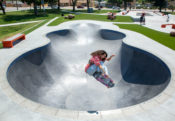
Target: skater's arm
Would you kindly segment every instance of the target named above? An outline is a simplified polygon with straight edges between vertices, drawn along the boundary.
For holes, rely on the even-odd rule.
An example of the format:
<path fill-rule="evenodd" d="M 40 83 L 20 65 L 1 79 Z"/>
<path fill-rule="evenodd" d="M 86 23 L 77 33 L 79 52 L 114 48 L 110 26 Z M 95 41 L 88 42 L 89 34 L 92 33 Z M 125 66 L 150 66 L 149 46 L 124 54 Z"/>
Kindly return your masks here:
<path fill-rule="evenodd" d="M 105 60 L 110 61 L 112 58 L 113 57 L 116 55 L 111 55 L 110 57 Z"/>

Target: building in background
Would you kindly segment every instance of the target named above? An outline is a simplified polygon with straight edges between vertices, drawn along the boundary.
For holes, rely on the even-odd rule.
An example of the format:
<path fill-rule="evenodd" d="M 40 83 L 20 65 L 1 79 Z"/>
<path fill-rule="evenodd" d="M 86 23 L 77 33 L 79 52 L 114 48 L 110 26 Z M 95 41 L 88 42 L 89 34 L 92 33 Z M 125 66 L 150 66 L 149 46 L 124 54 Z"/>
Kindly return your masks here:
<path fill-rule="evenodd" d="M 72 4 L 72 0 L 60 0 L 60 5 L 63 6 L 70 6 Z"/>
<path fill-rule="evenodd" d="M 72 4 L 72 0 L 60 0 L 61 7 L 62 6 L 71 6 Z M 77 4 L 75 5 L 80 6 L 87 6 L 87 0 L 77 0 Z M 89 6 L 92 7 L 94 6 L 94 0 L 90 0 L 90 2 Z"/>
<path fill-rule="evenodd" d="M 18 4 L 18 7 L 29 7 L 29 5 L 27 5 L 27 4 L 20 1 L 15 2 L 17 1 L 6 1 L 6 7 L 16 7 Z"/>
<path fill-rule="evenodd" d="M 171 1 L 167 4 L 173 6 L 175 7 L 175 1 Z"/>

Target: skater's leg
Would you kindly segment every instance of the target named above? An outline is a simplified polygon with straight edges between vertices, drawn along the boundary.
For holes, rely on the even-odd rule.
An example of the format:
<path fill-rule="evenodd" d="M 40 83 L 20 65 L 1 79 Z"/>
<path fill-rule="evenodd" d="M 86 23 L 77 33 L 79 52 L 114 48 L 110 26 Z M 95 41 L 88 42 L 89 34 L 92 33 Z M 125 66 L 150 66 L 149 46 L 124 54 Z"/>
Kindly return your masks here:
<path fill-rule="evenodd" d="M 107 75 L 108 75 L 108 71 L 107 67 L 103 64 L 102 66 L 106 74 Z"/>
<path fill-rule="evenodd" d="M 87 73 L 91 76 L 93 76 L 94 73 L 97 72 L 97 68 L 99 68 L 94 64 L 92 65 L 87 69 Z"/>

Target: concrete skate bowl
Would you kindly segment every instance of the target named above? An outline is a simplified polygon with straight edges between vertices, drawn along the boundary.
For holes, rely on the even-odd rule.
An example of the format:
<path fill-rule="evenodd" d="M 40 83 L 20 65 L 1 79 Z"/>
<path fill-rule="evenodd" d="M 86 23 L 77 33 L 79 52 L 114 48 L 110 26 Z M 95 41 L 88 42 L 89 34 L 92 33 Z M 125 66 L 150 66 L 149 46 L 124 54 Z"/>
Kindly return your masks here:
<path fill-rule="evenodd" d="M 99 111 L 117 109 L 134 105 L 141 103 L 150 99 L 161 93 L 167 86 L 171 77 L 170 72 L 166 64 L 157 57 L 152 54 L 137 48 L 132 47 L 122 42 L 126 35 L 117 31 L 100 28 L 98 25 L 88 24 L 85 25 L 77 24 L 75 29 L 67 29 L 51 32 L 46 35 L 50 40 L 50 44 L 44 46 L 23 54 L 15 60 L 13 62 L 9 67 L 7 74 L 7 76 L 9 83 L 14 90 L 23 96 L 35 102 L 60 109 L 76 110 L 81 111 L 92 111 L 97 110 Z M 84 68 L 90 57 L 90 53 L 99 49 L 103 49 L 107 51 L 109 55 L 112 54 L 117 54 L 110 62 L 106 62 L 110 77 L 118 84 L 114 87 L 109 89 L 92 77 L 88 76 L 84 71 Z M 90 30 L 92 31 L 85 31 Z"/>

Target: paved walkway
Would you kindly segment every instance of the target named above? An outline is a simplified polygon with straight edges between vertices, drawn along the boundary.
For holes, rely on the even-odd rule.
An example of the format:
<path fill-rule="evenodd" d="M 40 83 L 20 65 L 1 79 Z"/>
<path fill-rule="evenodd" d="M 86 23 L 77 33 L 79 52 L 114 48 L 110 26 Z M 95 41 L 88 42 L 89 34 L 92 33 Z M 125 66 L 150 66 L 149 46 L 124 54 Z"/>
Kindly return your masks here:
<path fill-rule="evenodd" d="M 133 17 L 131 18 L 138 19 L 139 21 L 140 15 L 136 15 L 139 13 L 145 12 L 151 15 L 149 16 L 144 17 L 146 18 L 146 25 L 143 25 L 143 26 L 159 31 L 167 33 L 170 33 L 171 31 L 175 31 L 175 30 L 170 27 L 172 26 L 168 26 L 165 28 L 161 28 L 161 25 L 164 24 L 169 24 L 174 23 L 175 25 L 175 21 L 173 20 L 172 20 L 168 22 L 167 21 L 167 16 L 161 16 L 158 14 L 154 13 L 151 11 L 132 11 L 130 12 L 126 15 Z M 138 23 L 139 25 L 139 22 Z"/>
<path fill-rule="evenodd" d="M 0 27 L 11 26 L 17 25 L 24 24 L 34 23 L 43 21 L 44 20 L 39 20 L 37 21 L 33 21 L 21 22 L 17 23 L 7 24 L 0 25 Z"/>

